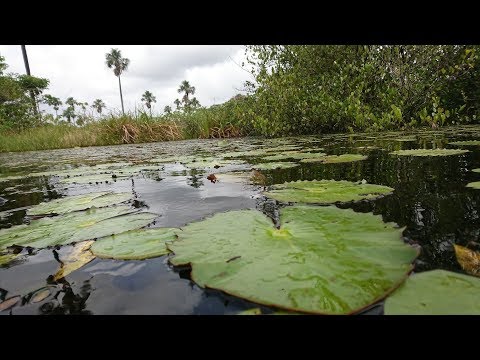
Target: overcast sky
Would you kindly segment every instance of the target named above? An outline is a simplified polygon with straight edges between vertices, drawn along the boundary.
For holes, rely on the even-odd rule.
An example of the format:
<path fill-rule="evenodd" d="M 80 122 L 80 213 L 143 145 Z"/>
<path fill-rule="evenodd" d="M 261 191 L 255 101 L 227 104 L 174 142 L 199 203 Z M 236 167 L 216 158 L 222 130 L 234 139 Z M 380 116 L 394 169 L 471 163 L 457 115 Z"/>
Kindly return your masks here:
<path fill-rule="evenodd" d="M 215 46 L 198 45 L 192 46 L 183 45 L 179 46 L 167 45 L 159 46 L 125 45 L 27 45 L 27 50 L 31 74 L 40 77 L 44 77 L 50 80 L 49 88 L 45 93 L 58 97 L 64 102 L 66 98 L 72 96 L 78 101 L 91 103 L 99 97 L 106 103 L 108 109 L 114 108 L 121 109 L 117 77 L 113 73 L 105 64 L 105 55 L 113 47 L 121 50 L 122 56 L 131 59 L 128 71 L 121 75 L 125 110 L 133 110 L 135 105 L 140 105 L 141 96 L 147 89 L 156 96 L 157 102 L 154 106 L 154 111 L 161 112 L 166 104 L 174 108 L 173 101 L 177 98 L 181 98 L 177 91 L 178 87 L 182 80 L 188 80 L 196 89 L 195 95 L 204 107 L 224 102 L 239 92 L 243 87 L 243 83 L 250 75 L 239 67 L 244 59 L 244 47 L 237 45 Z M 0 45 L 0 55 L 4 56 L 8 67 L 7 72 L 25 73 L 25 69 L 20 45 Z"/>

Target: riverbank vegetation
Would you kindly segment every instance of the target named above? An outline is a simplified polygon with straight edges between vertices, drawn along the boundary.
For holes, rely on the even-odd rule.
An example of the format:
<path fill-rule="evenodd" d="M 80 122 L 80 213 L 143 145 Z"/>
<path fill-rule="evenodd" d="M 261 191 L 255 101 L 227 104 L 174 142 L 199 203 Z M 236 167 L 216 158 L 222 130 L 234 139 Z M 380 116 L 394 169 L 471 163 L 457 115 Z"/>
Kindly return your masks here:
<path fill-rule="evenodd" d="M 448 125 L 477 123 L 480 116 L 480 47 L 457 45 L 414 45 L 376 46 L 372 45 L 286 46 L 246 46 L 247 61 L 242 65 L 250 75 L 243 93 L 235 96 L 225 103 L 203 107 L 194 95 L 197 89 L 185 79 L 178 88 L 180 97 L 164 108 L 161 114 L 155 113 L 151 107 L 158 99 L 147 89 L 141 98 L 145 108 L 134 111 L 105 111 L 106 105 L 102 99 L 96 99 L 91 105 L 71 97 L 63 101 L 47 92 L 49 80 L 32 76 L 7 73 L 7 65 L 4 58 L 0 56 L 0 151 L 16 151 L 199 138 L 215 138 L 257 135 L 269 137 L 334 132 L 378 131 L 398 129 L 405 130 L 421 126 L 435 128 Z M 106 55 L 106 64 L 118 76 L 122 108 L 124 95 L 121 91 L 120 74 L 128 77 L 127 67 L 135 66 L 116 49 Z M 40 111 L 39 103 L 49 107 L 50 113 Z"/>

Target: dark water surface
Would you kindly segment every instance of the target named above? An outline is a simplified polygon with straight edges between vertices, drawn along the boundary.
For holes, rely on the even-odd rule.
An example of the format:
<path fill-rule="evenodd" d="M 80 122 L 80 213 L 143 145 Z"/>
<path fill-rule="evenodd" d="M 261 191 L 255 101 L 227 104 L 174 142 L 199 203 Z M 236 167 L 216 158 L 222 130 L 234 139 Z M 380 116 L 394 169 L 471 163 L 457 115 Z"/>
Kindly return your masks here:
<path fill-rule="evenodd" d="M 213 169 L 189 169 L 178 163 L 163 164 L 160 171 L 142 174 L 129 179 L 97 184 L 62 184 L 56 176 L 28 177 L 30 172 L 63 169 L 109 162 L 131 162 L 142 165 L 153 158 L 188 155 L 222 157 L 223 153 L 287 145 L 295 145 L 329 154 L 358 153 L 369 155 L 366 160 L 348 163 L 328 164 L 303 164 L 291 169 L 263 171 L 268 185 L 295 180 L 329 179 L 357 181 L 365 179 L 369 183 L 391 186 L 395 189 L 393 194 L 374 200 L 338 205 L 343 208 L 383 215 L 384 222 L 394 222 L 407 229 L 403 232 L 406 243 L 421 245 L 421 254 L 415 264 L 415 272 L 440 268 L 463 273 L 456 260 L 453 245 L 480 241 L 480 220 L 479 216 L 480 190 L 464 187 L 467 183 L 480 180 L 480 175 L 470 170 L 480 167 L 480 146 L 460 147 L 471 151 L 462 155 L 431 157 L 393 156 L 388 153 L 393 150 L 423 148 L 461 148 L 447 143 L 455 140 L 480 139 L 480 128 L 471 126 L 437 131 L 420 131 L 408 134 L 398 133 L 331 135 L 263 140 L 258 138 L 223 140 L 201 140 L 17 153 L 0 153 L 0 177 L 19 174 L 22 178 L 0 182 L 0 229 L 26 222 L 25 211 L 30 205 L 70 195 L 101 191 L 132 192 L 137 201 L 135 205 L 148 207 L 148 211 L 159 214 L 153 227 L 180 227 L 216 213 L 230 210 L 254 208 L 274 217 L 279 204 L 262 196 L 263 187 L 242 184 L 212 183 L 205 177 L 212 173 L 250 169 L 252 164 L 263 162 L 259 157 L 243 158 L 249 163 Z M 0 268 L 0 301 L 19 294 L 23 298 L 15 307 L 0 314 L 233 314 L 258 305 L 216 291 L 201 289 L 189 279 L 189 269 L 177 269 L 168 264 L 168 256 L 139 261 L 124 261 L 96 259 L 56 283 L 52 277 L 60 265 L 55 258 L 55 252 L 61 256 L 62 249 L 22 249 L 26 255 Z M 51 290 L 51 295 L 38 303 L 32 303 L 30 295 L 46 287 Z M 374 314 L 383 312 L 380 304 L 366 313 Z M 267 312 L 274 309 L 262 308 Z"/>

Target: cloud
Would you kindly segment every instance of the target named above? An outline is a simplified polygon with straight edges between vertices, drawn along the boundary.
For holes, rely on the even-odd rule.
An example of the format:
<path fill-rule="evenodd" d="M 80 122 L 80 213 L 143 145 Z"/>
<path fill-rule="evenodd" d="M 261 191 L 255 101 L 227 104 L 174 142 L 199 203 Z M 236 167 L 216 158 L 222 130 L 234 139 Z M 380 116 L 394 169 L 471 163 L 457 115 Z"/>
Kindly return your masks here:
<path fill-rule="evenodd" d="M 121 77 L 125 108 L 132 111 L 141 104 L 140 99 L 145 90 L 151 91 L 157 98 L 155 109 L 161 112 L 165 105 L 171 105 L 178 96 L 177 89 L 181 81 L 187 79 L 196 89 L 196 96 L 203 106 L 224 102 L 236 94 L 249 75 L 230 59 L 234 59 L 238 65 L 243 61 L 244 46 L 233 45 L 223 46 L 174 46 L 170 45 L 156 46 L 130 45 L 28 45 L 27 49 L 32 75 L 48 78 L 50 82 L 48 93 L 58 97 L 63 101 L 71 95 L 79 101 L 91 103 L 97 98 L 103 99 L 109 109 L 121 109 L 118 86 L 118 78 L 113 75 L 113 71 L 105 66 L 105 54 L 112 48 L 119 48 L 124 56 L 131 60 L 129 68 Z M 20 73 L 25 72 L 20 45 L 0 45 L 0 54 L 5 57 L 9 67 L 8 71 Z"/>

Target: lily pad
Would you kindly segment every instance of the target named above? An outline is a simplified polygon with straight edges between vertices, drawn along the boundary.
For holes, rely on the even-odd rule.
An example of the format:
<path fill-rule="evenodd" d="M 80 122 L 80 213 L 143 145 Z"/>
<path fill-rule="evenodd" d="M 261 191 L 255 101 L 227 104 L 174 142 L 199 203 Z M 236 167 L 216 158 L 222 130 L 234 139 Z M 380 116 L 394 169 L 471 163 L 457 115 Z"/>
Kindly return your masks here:
<path fill-rule="evenodd" d="M 480 303 L 478 300 L 480 296 L 480 279 L 466 275 L 443 270 L 434 270 L 416 274 L 407 279 L 404 284 L 389 297 L 385 301 L 384 311 L 386 315 L 461 315 L 480 314 Z"/>
<path fill-rule="evenodd" d="M 465 146 L 476 146 L 480 145 L 480 140 L 469 140 L 467 141 L 459 141 L 449 142 L 448 144 L 452 145 Z"/>
<path fill-rule="evenodd" d="M 300 165 L 298 163 L 288 162 L 273 162 L 269 163 L 264 163 L 256 164 L 252 166 L 253 169 L 262 170 L 263 170 L 286 169 L 295 167 Z"/>
<path fill-rule="evenodd" d="M 303 159 L 299 162 L 306 163 L 320 162 L 323 163 L 341 163 L 348 162 L 359 161 L 367 159 L 367 156 L 358 154 L 343 154 L 341 155 L 331 155 L 320 157 L 313 158 Z"/>
<path fill-rule="evenodd" d="M 275 160 L 292 159 L 305 159 L 321 157 L 326 155 L 327 154 L 318 152 L 320 153 L 301 152 L 294 151 L 290 152 L 287 152 L 276 155 L 272 155 L 268 156 L 262 158 L 262 160 L 269 161 Z"/>
<path fill-rule="evenodd" d="M 381 299 L 401 283 L 412 268 L 411 263 L 417 255 L 417 251 L 402 241 L 402 229 L 395 227 L 393 223 L 384 223 L 380 216 L 369 213 L 357 213 L 350 209 L 340 209 L 334 206 L 321 207 L 309 206 L 292 206 L 280 210 L 280 229 L 275 228 L 271 220 L 257 210 L 243 210 L 220 213 L 202 221 L 188 224 L 178 233 L 179 239 L 166 246 L 176 255 L 169 260 L 174 265 L 192 265 L 191 277 L 199 286 L 213 288 L 258 303 L 290 310 L 324 314 L 348 314 L 357 312 Z"/>
<path fill-rule="evenodd" d="M 125 180 L 132 176 L 127 174 L 125 175 L 103 174 L 92 174 L 94 175 L 76 176 L 67 178 L 63 178 L 59 181 L 62 183 L 69 184 L 77 183 L 76 184 L 91 184 L 107 182 L 111 182 L 121 180 Z"/>
<path fill-rule="evenodd" d="M 253 308 L 251 309 L 245 310 L 238 313 L 235 315 L 262 315 L 262 312 L 260 308 Z"/>
<path fill-rule="evenodd" d="M 17 304 L 21 299 L 21 296 L 14 296 L 0 303 L 0 312 L 11 308 Z"/>
<path fill-rule="evenodd" d="M 0 249 L 13 245 L 29 246 L 39 248 L 57 245 L 65 245 L 70 243 L 102 237 L 144 227 L 154 220 L 159 215 L 150 213 L 132 210 L 129 206 L 121 205 L 109 208 L 94 208 L 80 212 L 69 213 L 60 216 L 43 218 L 38 220 L 34 220 L 28 225 L 19 225 L 9 228 L 0 230 Z"/>
<path fill-rule="evenodd" d="M 478 182 L 471 182 L 466 185 L 466 187 L 469 187 L 475 189 L 480 189 L 480 181 L 476 181 Z"/>
<path fill-rule="evenodd" d="M 68 196 L 64 198 L 54 200 L 36 205 L 27 211 L 27 215 L 63 214 L 76 211 L 83 210 L 93 207 L 99 208 L 116 204 L 127 201 L 132 198 L 132 193 L 120 193 L 99 192 L 73 196 Z"/>
<path fill-rule="evenodd" d="M 40 289 L 33 294 L 32 295 L 30 302 L 31 303 L 37 303 L 42 301 L 49 297 L 51 294 L 50 289 L 47 287 L 45 288 Z"/>
<path fill-rule="evenodd" d="M 8 253 L 4 254 L 0 254 L 0 266 L 1 266 L 5 265 L 9 263 L 21 255 L 18 254 Z"/>
<path fill-rule="evenodd" d="M 217 168 L 232 165 L 237 165 L 244 164 L 245 162 L 241 160 L 226 160 L 210 158 L 207 158 L 203 159 L 198 159 L 194 161 L 185 163 L 183 163 L 185 167 L 193 169 L 210 168 Z"/>
<path fill-rule="evenodd" d="M 454 248 L 456 256 L 458 262 L 466 273 L 479 277 L 480 277 L 480 255 L 478 252 L 474 251 L 462 246 L 454 244 Z"/>
<path fill-rule="evenodd" d="M 127 260 L 139 260 L 161 256 L 170 253 L 166 246 L 166 242 L 175 240 L 177 237 L 175 233 L 176 228 L 152 228 L 126 232 L 116 235 L 106 237 L 96 241 L 90 250 L 97 256 L 103 258 L 109 258 Z"/>
<path fill-rule="evenodd" d="M 326 204 L 338 202 L 345 202 L 356 201 L 364 199 L 374 199 L 386 194 L 390 194 L 395 189 L 381 185 L 369 184 L 362 182 L 356 182 L 328 180 L 314 180 L 312 181 L 300 181 L 284 183 L 284 184 L 273 185 L 270 191 L 264 192 L 264 196 L 285 202 L 294 202 L 313 203 Z"/>
<path fill-rule="evenodd" d="M 62 264 L 59 270 L 55 273 L 54 278 L 55 281 L 65 277 L 74 271 L 80 268 L 93 260 L 95 257 L 90 250 L 90 248 L 94 242 L 92 239 L 88 241 L 84 241 L 74 245 L 70 251 L 66 256 L 61 258 Z"/>
<path fill-rule="evenodd" d="M 469 150 L 455 149 L 413 149 L 409 150 L 398 150 L 390 153 L 391 155 L 408 156 L 444 156 L 457 155 L 469 152 Z"/>

